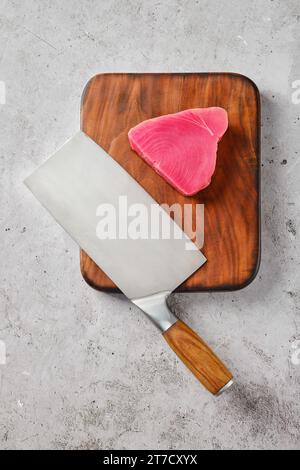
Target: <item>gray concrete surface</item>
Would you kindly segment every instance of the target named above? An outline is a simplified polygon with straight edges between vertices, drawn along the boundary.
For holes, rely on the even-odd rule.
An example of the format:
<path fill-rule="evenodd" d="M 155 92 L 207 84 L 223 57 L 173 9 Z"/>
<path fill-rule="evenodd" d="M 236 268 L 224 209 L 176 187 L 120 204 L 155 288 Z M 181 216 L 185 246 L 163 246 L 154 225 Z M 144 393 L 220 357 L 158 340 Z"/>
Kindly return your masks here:
<path fill-rule="evenodd" d="M 299 151 L 300 105 L 292 85 L 300 76 L 300 3 L 296 0 L 122 1 L 43 0 L 11 1 L 0 0 L 0 79 L 6 86 L 6 104 L 0 104 L 1 186 L 0 345 L 6 346 L 6 364 L 0 365 L 0 448 L 5 449 L 68 449 L 72 448 L 147 449 L 213 449 L 300 448 L 300 366 L 296 340 L 300 340 L 299 267 Z M 107 71 L 232 71 L 246 74 L 256 82 L 261 91 L 263 108 L 262 148 L 262 265 L 257 279 L 246 289 L 232 293 L 176 295 L 172 301 L 176 312 L 209 341 L 235 372 L 236 387 L 219 399 L 212 398 L 174 357 L 151 324 L 124 299 L 93 291 L 82 280 L 79 269 L 78 248 L 35 200 L 21 182 L 40 163 L 79 128 L 80 95 L 86 82 L 94 74 Z"/>

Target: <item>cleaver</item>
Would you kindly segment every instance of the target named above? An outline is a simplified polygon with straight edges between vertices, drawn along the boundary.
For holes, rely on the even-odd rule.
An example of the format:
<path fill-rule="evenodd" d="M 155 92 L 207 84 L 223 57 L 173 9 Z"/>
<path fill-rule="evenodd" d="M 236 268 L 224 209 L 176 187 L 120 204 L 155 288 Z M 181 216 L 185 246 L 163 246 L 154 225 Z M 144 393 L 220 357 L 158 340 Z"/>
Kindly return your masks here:
<path fill-rule="evenodd" d="M 41 203 L 80 246 L 111 279 L 130 300 L 146 314 L 159 329 L 169 345 L 182 361 L 208 390 L 216 396 L 231 386 L 233 377 L 227 368 L 198 335 L 168 309 L 167 299 L 172 291 L 205 263 L 206 259 L 196 246 L 160 206 L 124 169 L 99 146 L 81 130 L 24 181 L 27 186 Z M 157 230 L 158 222 L 164 230 Z M 143 232 L 139 230 L 143 224 Z"/>

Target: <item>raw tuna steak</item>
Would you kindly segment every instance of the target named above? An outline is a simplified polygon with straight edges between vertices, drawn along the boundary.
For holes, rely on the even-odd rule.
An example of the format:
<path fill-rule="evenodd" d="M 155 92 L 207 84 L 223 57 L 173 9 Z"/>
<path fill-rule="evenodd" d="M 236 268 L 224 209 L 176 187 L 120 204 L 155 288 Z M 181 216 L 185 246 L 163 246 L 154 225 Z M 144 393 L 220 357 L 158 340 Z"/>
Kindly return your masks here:
<path fill-rule="evenodd" d="M 192 195 L 209 185 L 215 169 L 218 142 L 228 128 L 228 118 L 227 113 L 223 108 L 215 107 L 208 108 L 196 108 L 147 120 L 130 129 L 128 135 L 131 147 L 136 152 L 176 189 L 185 195 Z"/>

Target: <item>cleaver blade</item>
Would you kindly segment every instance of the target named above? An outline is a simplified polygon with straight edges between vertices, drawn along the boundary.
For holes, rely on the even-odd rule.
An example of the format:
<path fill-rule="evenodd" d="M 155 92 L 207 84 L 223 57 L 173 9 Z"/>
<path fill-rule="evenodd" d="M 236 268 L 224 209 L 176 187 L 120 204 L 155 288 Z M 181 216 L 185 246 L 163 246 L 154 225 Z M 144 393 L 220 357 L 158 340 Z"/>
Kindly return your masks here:
<path fill-rule="evenodd" d="M 25 184 L 42 204 L 79 245 L 112 280 L 128 298 L 147 314 L 160 330 L 170 346 L 211 393 L 218 394 L 232 384 L 232 375 L 219 359 L 200 338 L 185 324 L 176 318 L 168 308 L 167 299 L 170 293 L 187 278 L 204 264 L 206 259 L 196 246 L 184 233 L 181 229 L 144 189 L 112 158 L 98 145 L 84 133 L 80 131 L 25 180 Z M 170 237 L 166 238 L 161 231 L 156 231 L 155 237 L 149 236 L 128 236 L 130 228 L 130 217 L 138 213 L 144 216 L 143 221 L 147 221 L 147 234 L 158 227 L 148 227 L 160 221 L 162 227 L 170 227 Z M 105 213 L 111 232 L 104 233 L 98 227 Z"/>

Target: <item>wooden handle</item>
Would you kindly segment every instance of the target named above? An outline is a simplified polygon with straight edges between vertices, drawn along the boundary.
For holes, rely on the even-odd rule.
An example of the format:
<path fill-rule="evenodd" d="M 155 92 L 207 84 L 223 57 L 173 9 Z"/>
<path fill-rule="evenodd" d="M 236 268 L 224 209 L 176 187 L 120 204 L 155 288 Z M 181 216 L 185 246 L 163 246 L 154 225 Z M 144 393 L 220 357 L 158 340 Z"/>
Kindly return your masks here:
<path fill-rule="evenodd" d="M 212 393 L 216 395 L 232 380 L 233 376 L 217 356 L 212 351 L 199 336 L 184 323 L 179 320 L 163 333 L 163 335 L 169 345 L 186 366 L 190 369 L 200 382 Z"/>

